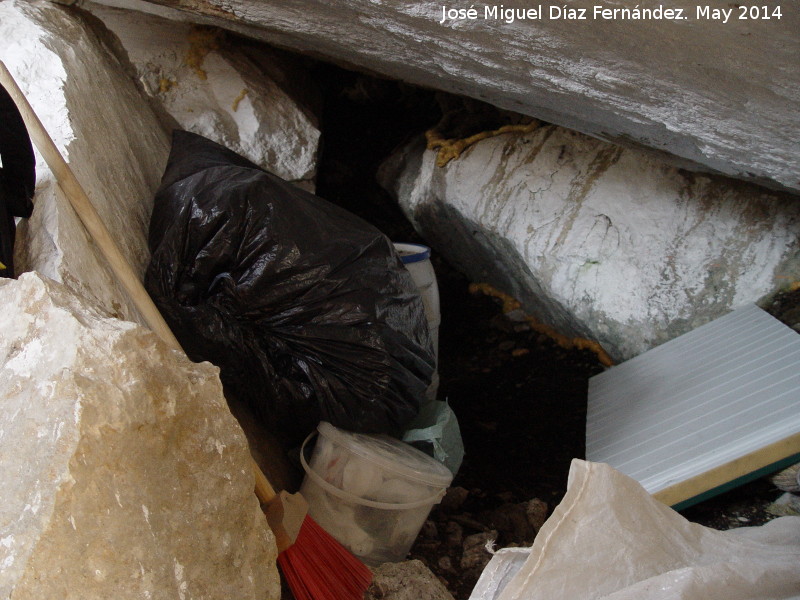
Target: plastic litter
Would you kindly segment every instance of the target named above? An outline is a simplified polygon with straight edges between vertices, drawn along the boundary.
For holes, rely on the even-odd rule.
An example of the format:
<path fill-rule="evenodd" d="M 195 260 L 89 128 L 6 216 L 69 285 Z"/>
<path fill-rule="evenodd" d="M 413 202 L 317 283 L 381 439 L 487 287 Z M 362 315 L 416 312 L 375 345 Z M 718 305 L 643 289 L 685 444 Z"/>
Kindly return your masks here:
<path fill-rule="evenodd" d="M 520 570 L 531 554 L 531 548 L 521 548 L 514 547 L 497 550 L 490 561 L 484 569 L 469 600 L 492 600 L 496 599 Z"/>
<path fill-rule="evenodd" d="M 434 269 L 430 260 L 431 249 L 426 245 L 407 243 L 394 243 L 403 264 L 410 274 L 422 298 L 427 323 L 433 346 L 435 359 L 438 365 L 438 350 L 439 330 L 441 322 L 440 301 L 438 285 Z M 436 400 L 439 384 L 438 371 L 434 371 L 431 383 L 426 392 L 427 398 L 431 401 Z"/>
<path fill-rule="evenodd" d="M 149 241 L 152 258 L 144 280 L 148 290 L 192 360 L 207 360 L 219 366 L 224 385 L 250 404 L 269 426 L 286 435 L 290 443 L 299 443 L 322 419 L 353 431 L 400 434 L 417 413 L 434 368 L 434 358 L 420 295 L 390 242 L 382 233 L 356 216 L 266 172 L 226 148 L 197 135 L 176 130 L 169 160 L 154 202 Z"/>
<path fill-rule="evenodd" d="M 781 517 L 762 526 L 718 531 L 689 522 L 676 512 L 651 497 L 638 483 L 607 465 L 574 460 L 570 471 L 567 494 L 540 530 L 523 563 L 517 550 L 497 552 L 485 569 L 469 600 L 554 600 L 582 598 L 601 600 L 756 600 L 787 600 L 800 598 L 800 517 Z"/>
<path fill-rule="evenodd" d="M 421 407 L 418 417 L 409 425 L 410 429 L 403 434 L 402 439 L 430 455 L 442 463 L 455 475 L 461 466 L 465 452 L 458 422 L 455 414 L 447 403 L 443 401 L 433 401 Z"/>
<path fill-rule="evenodd" d="M 409 430 L 402 435 L 402 439 L 437 459 L 448 467 L 454 475 L 458 472 L 464 456 L 464 448 L 456 415 L 447 403 L 436 400 L 439 383 L 438 371 L 434 371 L 431 383 L 426 392 L 427 402 L 421 406 L 419 414 L 409 426 Z M 438 340 L 441 317 L 438 285 L 434 269 L 430 261 L 431 249 L 425 245 L 409 243 L 393 243 L 404 265 L 409 272 L 422 297 L 429 331 L 431 335 L 435 355 L 438 363 Z"/>
<path fill-rule="evenodd" d="M 434 269 L 430 260 L 431 250 L 427 245 L 395 242 L 394 246 L 398 253 L 404 266 L 409 272 L 422 297 L 423 304 L 433 343 L 434 353 L 438 360 L 438 332 L 441 322 L 440 303 L 438 285 Z"/>
<path fill-rule="evenodd" d="M 309 464 L 301 451 L 301 461 L 306 474 L 300 491 L 309 504 L 309 514 L 345 547 L 369 565 L 402 561 L 409 551 L 432 507 L 440 501 L 452 479 L 452 473 L 437 461 L 407 444 L 385 435 L 369 435 L 347 432 L 324 422 L 318 426 L 319 436 Z"/>

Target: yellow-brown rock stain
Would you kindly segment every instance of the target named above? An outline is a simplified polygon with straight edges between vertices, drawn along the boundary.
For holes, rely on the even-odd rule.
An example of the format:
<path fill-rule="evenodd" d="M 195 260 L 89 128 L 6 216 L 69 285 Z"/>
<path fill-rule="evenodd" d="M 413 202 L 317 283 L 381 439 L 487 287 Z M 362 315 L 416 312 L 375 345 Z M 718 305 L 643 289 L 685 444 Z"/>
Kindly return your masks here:
<path fill-rule="evenodd" d="M 613 366 L 614 362 L 608 354 L 598 342 L 579 337 L 569 337 L 556 331 L 553 327 L 540 322 L 535 317 L 525 314 L 525 320 L 532 330 L 545 335 L 550 338 L 563 348 L 568 349 L 584 349 L 593 352 L 597 357 L 600 363 L 607 367 Z M 498 299 L 502 302 L 502 312 L 506 314 L 521 308 L 521 304 L 518 300 L 486 283 L 472 283 L 469 287 L 470 293 L 480 293 Z"/>
<path fill-rule="evenodd" d="M 445 138 L 437 128 L 433 128 L 425 132 L 428 150 L 437 150 L 436 166 L 442 167 L 448 164 L 451 160 L 456 159 L 468 148 L 482 140 L 509 133 L 531 133 L 541 126 L 540 121 L 532 120 L 529 123 L 505 125 L 493 130 L 483 131 L 464 138 Z"/>
<path fill-rule="evenodd" d="M 223 30 L 214 27 L 196 26 L 190 30 L 188 36 L 189 48 L 183 62 L 202 80 L 207 80 L 207 73 L 202 67 L 204 60 L 209 53 L 220 49 L 224 36 Z"/>

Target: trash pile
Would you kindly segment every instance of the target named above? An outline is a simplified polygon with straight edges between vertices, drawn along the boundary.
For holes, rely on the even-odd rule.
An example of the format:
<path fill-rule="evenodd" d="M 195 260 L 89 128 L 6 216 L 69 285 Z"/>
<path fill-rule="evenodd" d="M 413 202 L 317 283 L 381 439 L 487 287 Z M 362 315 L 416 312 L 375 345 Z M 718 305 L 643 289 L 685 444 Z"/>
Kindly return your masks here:
<path fill-rule="evenodd" d="M 310 466 L 300 454 L 307 475 L 301 491 L 311 516 L 351 552 L 369 564 L 404 560 L 432 506 L 442 498 L 463 456 L 457 421 L 446 403 L 436 401 L 435 359 L 439 301 L 427 247 L 394 243 L 361 219 L 266 172 L 230 150 L 191 132 L 176 131 L 168 164 L 155 200 L 149 239 L 152 258 L 144 280 L 148 290 L 186 352 L 195 361 L 209 361 L 220 367 L 222 382 L 284 440 L 287 452 L 317 428 L 320 434 Z M 399 441 L 405 432 L 410 443 Z"/>
<path fill-rule="evenodd" d="M 156 198 L 150 234 L 152 260 L 145 279 L 149 290 L 191 358 L 219 364 L 224 384 L 246 400 L 268 425 L 284 436 L 289 448 L 304 439 L 298 458 L 306 473 L 300 493 L 308 504 L 308 515 L 366 565 L 403 562 L 415 542 L 456 535 L 457 530 L 438 532 L 427 516 L 443 498 L 464 456 L 458 421 L 447 403 L 437 400 L 438 294 L 431 294 L 431 272 L 414 274 L 408 263 L 429 259 L 426 248 L 395 244 L 359 218 L 273 176 L 227 149 L 194 134 L 176 131 L 170 160 Z M 630 485 L 622 476 L 588 463 L 580 463 L 564 501 L 544 525 L 547 503 L 533 500 L 498 518 L 530 532 L 531 548 L 503 550 L 490 562 L 485 547 L 498 539 L 498 531 L 477 523 L 477 534 L 459 536 L 460 564 L 447 564 L 444 556 L 437 566 L 458 576 L 459 571 L 484 572 L 471 597 L 477 600 L 530 597 L 541 581 L 531 584 L 525 569 L 538 564 L 549 543 L 563 543 L 580 548 L 609 548 L 614 542 L 583 527 L 593 521 L 573 514 L 593 486 L 617 498 Z M 680 516 L 648 498 L 638 502 L 642 510 L 658 514 L 675 534 L 674 549 L 687 568 L 705 564 L 706 555 L 682 551 L 693 544 Z M 783 562 L 772 556 L 757 568 L 776 575 L 777 589 L 795 585 Z M 604 579 L 602 573 L 584 580 L 616 590 L 638 589 L 639 581 Z M 672 562 L 652 565 L 653 576 L 673 581 Z M 552 573 L 572 572 L 558 565 L 568 553 L 553 558 Z M 318 437 L 312 454 L 304 451 L 315 432 Z M 564 536 L 565 521 L 576 525 Z M 643 554 L 653 540 L 641 540 Z M 629 530 L 628 523 L 619 523 L 619 532 Z M 527 355 L 509 348 L 514 358 Z M 634 569 L 642 557 L 630 557 Z M 564 584 L 555 578 L 554 589 Z"/>
<path fill-rule="evenodd" d="M 220 367 L 223 383 L 249 404 L 268 425 L 296 445 L 323 420 L 351 431 L 399 435 L 417 414 L 434 370 L 434 357 L 421 298 L 390 241 L 372 226 L 353 215 L 266 172 L 235 153 L 196 134 L 178 131 L 154 206 L 149 241 L 152 256 L 144 284 L 191 359 L 209 361 Z"/>
<path fill-rule="evenodd" d="M 534 545 L 502 551 L 491 561 L 472 597 L 478 600 L 564 596 L 564 573 L 573 585 L 576 559 L 582 566 L 631 554 L 623 566 L 651 578 L 635 579 L 606 568 L 586 569 L 568 595 L 581 596 L 580 586 L 615 594 L 628 589 L 630 598 L 647 586 L 667 590 L 684 582 L 677 574 L 700 574 L 689 584 L 703 583 L 716 544 L 723 546 L 732 570 L 743 577 L 726 581 L 741 586 L 743 597 L 766 580 L 775 598 L 796 592 L 800 585 L 791 564 L 797 564 L 797 519 L 755 534 L 756 539 L 738 545 L 681 522 L 613 472 L 585 462 L 577 466 L 567 495 L 550 520 L 543 522 L 556 496 L 522 502 L 510 492 L 493 488 L 493 480 L 473 473 L 450 488 L 464 456 L 461 430 L 452 408 L 437 390 L 438 293 L 427 247 L 395 243 L 355 215 L 281 180 L 228 149 L 195 134 L 176 132 L 171 155 L 155 200 L 149 238 L 152 260 L 147 273 L 147 287 L 181 343 L 161 348 L 173 358 L 186 358 L 170 351 L 185 348 L 192 359 L 218 364 L 228 392 L 246 401 L 291 449 L 294 445 L 306 476 L 300 494 L 276 493 L 254 463 L 257 494 L 265 512 L 286 513 L 297 507 L 302 525 L 288 532 L 288 520 L 273 526 L 273 513 L 268 518 L 284 559 L 299 547 L 327 560 L 333 553 L 310 540 L 307 512 L 362 561 L 371 565 L 405 560 L 414 543 L 446 543 L 458 548 L 458 561 L 441 554 L 436 566 L 454 578 L 485 571 L 491 543 Z M 539 462 L 554 462 L 553 453 L 533 426 L 542 413 L 541 398 L 524 397 L 525 407 L 511 406 L 498 388 L 470 392 L 483 403 L 486 418 L 470 423 L 470 435 L 498 448 L 498 453 L 477 458 L 494 471 L 514 471 L 515 481 L 530 482 L 544 472 Z M 8 225 L 0 239 L 13 242 L 13 215 L 29 215 L 32 182 L 9 195 L 7 175 L 15 160 L 3 145 L 0 202 Z M 520 387 L 519 378 L 531 376 L 529 349 L 512 343 L 499 348 L 518 371 L 503 384 Z M 353 597 L 360 597 L 371 573 L 351 556 L 328 564 L 345 578 L 360 570 Z M 467 502 L 491 495 L 505 501 L 503 508 L 474 519 L 460 509 Z M 303 559 L 300 586 L 291 588 L 299 600 L 322 598 L 305 588 L 324 579 Z M 556 437 L 582 434 L 573 417 L 560 414 Z M 565 413 L 564 389 L 582 382 L 560 382 L 547 391 Z M 202 450 L 215 465 L 227 446 L 218 440 Z M 668 564 L 639 561 L 668 544 Z M 169 494 L 179 520 L 204 502 L 188 507 Z M 0 262 L 0 276 L 14 274 L 6 244 Z M 244 496 L 252 489 L 249 470 L 237 467 Z M 738 561 L 734 546 L 759 555 L 760 561 Z M 130 503 L 138 518 L 151 526 L 146 505 Z M 448 516 L 444 527 L 427 518 L 432 509 Z M 13 134 L 3 130 L 10 124 L 0 118 L 0 145 Z M 155 485 L 145 491 L 157 497 L 172 488 Z M 655 523 L 656 532 L 641 536 L 642 523 Z M 147 369 L 141 380 L 146 387 L 157 372 Z M 315 431 L 318 436 L 313 453 L 304 451 Z M 119 495 L 101 494 L 123 510 Z M 152 439 L 169 446 L 171 436 L 155 435 Z M 494 365 L 475 357 L 482 373 Z M 63 570 L 61 564 L 44 560 L 47 569 Z M 180 580 L 185 567 L 176 562 L 175 579 Z M 229 488 L 230 478 L 215 476 L 215 481 Z M 78 558 L 69 563 L 80 571 L 86 564 Z M 168 393 L 158 395 L 157 401 L 174 401 Z M 157 338 L 145 332 L 146 344 L 155 344 Z M 62 184 L 61 189 L 68 197 L 76 190 Z M 763 550 L 766 539 L 781 546 Z M 182 591 L 197 581 L 177 582 Z M 89 239 L 102 246 L 88 225 Z M 89 503 L 87 522 L 97 513 Z M 501 537 L 509 531 L 522 541 Z M 241 570 L 232 576 L 248 582 Z M 167 559 L 167 580 L 174 579 Z M 30 164 L 29 144 L 23 162 Z M 692 551 L 702 546 L 709 556 Z"/>

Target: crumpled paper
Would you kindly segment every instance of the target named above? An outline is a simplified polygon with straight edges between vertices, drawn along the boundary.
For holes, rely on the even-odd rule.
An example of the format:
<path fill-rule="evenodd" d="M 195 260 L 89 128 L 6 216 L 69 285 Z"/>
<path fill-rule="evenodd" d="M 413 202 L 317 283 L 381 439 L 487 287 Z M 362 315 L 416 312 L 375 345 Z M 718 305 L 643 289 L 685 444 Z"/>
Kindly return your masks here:
<path fill-rule="evenodd" d="M 635 481 L 604 464 L 573 460 L 566 495 L 542 528 L 524 560 L 519 549 L 500 550 L 486 567 L 469 600 L 781 600 L 800 599 L 800 517 L 781 517 L 762 526 L 719 531 L 689 522 L 676 512 L 655 500 Z"/>

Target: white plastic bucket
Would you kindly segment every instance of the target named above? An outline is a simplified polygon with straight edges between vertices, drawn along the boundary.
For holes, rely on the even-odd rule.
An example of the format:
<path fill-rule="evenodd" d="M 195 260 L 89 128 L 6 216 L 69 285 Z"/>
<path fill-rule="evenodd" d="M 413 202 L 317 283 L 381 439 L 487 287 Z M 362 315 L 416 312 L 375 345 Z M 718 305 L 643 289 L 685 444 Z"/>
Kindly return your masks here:
<path fill-rule="evenodd" d="M 319 436 L 309 465 L 301 450 L 301 461 L 306 474 L 300 491 L 309 504 L 309 515 L 345 547 L 369 565 L 403 561 L 408 553 L 432 507 L 440 501 L 452 479 L 452 473 L 439 462 L 409 445 L 388 436 L 349 433 L 324 422 L 318 426 Z"/>
<path fill-rule="evenodd" d="M 438 285 L 434 269 L 430 260 L 431 249 L 425 245 L 406 243 L 394 243 L 395 249 L 398 253 L 404 265 L 409 272 L 422 298 L 425 314 L 433 344 L 434 354 L 438 364 L 438 350 L 439 328 L 441 323 L 440 302 Z M 432 382 L 428 389 L 426 394 L 429 400 L 435 400 L 437 395 L 439 382 L 438 371 L 434 371 Z"/>

